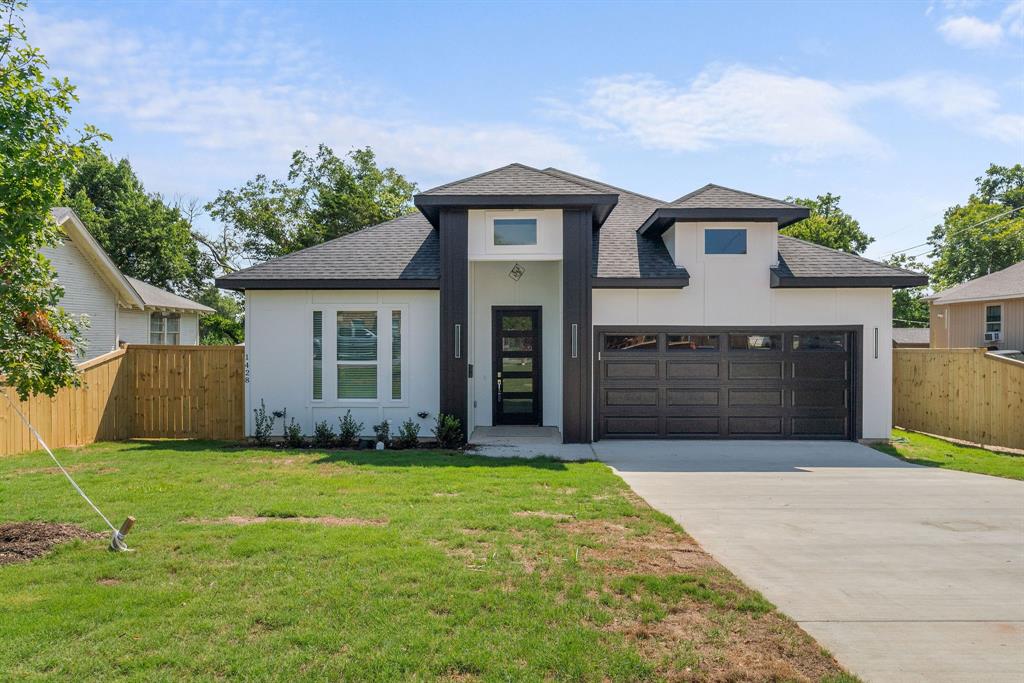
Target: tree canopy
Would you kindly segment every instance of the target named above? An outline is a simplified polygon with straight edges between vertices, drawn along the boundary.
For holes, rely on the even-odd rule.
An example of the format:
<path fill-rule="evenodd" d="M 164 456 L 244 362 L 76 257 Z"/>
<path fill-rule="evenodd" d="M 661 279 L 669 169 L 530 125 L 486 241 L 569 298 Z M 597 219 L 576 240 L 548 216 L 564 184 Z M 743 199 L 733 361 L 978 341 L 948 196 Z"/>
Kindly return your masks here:
<path fill-rule="evenodd" d="M 29 46 L 20 13 L 25 3 L 8 0 L 0 0 L 3 25 L 0 29 L 0 376 L 24 398 L 41 392 L 52 396 L 59 388 L 79 383 L 74 356 L 82 341 L 78 323 L 59 306 L 63 291 L 48 260 L 39 250 L 59 244 L 60 232 L 50 213 L 63 194 L 63 182 L 83 156 L 83 146 L 93 139 L 105 136 L 88 125 L 76 141 L 69 137 L 66 130 L 73 103 L 77 101 L 74 88 L 67 79 L 46 78 L 47 61 L 38 49 Z"/>
<path fill-rule="evenodd" d="M 810 217 L 780 231 L 783 234 L 849 253 L 860 254 L 875 240 L 860 229 L 860 223 L 839 207 L 841 196 L 827 193 L 813 198 L 791 198 L 786 199 L 810 210 Z"/>
<path fill-rule="evenodd" d="M 920 287 L 893 289 L 892 312 L 894 327 L 924 327 L 929 325 L 929 305 L 923 298 L 927 287 Z M 905 254 L 897 254 L 885 259 L 884 262 L 892 266 L 918 272 L 927 272 L 926 265 Z"/>
<path fill-rule="evenodd" d="M 1010 167 L 993 164 L 976 180 L 976 191 L 972 193 L 964 205 L 957 204 L 946 210 L 942 224 L 935 226 L 927 242 L 933 247 L 930 256 L 934 259 L 929 270 L 934 288 L 944 289 L 1008 267 L 1024 259 L 1024 210 L 1020 210 L 1024 205 L 1024 165 L 1020 164 Z"/>
<path fill-rule="evenodd" d="M 95 146 L 87 150 L 84 158 L 67 180 L 66 195 L 68 205 L 75 210 L 91 233 L 124 273 L 157 286 L 194 296 L 201 292 L 212 273 L 212 268 L 193 236 L 190 222 L 178 208 L 165 202 L 161 195 L 147 192 L 126 158 L 116 162 Z"/>
<path fill-rule="evenodd" d="M 417 186 L 392 168 L 379 168 L 372 148 L 355 149 L 343 157 L 338 157 L 329 146 L 321 144 L 314 156 L 298 150 L 294 153 L 286 180 L 272 180 L 262 173 L 235 190 L 223 190 L 205 207 L 211 217 L 221 223 L 222 233 L 214 238 L 198 236 L 210 256 L 223 271 L 234 271 L 248 262 L 260 262 L 351 233 L 362 228 L 398 217 L 412 210 L 412 199 Z"/>

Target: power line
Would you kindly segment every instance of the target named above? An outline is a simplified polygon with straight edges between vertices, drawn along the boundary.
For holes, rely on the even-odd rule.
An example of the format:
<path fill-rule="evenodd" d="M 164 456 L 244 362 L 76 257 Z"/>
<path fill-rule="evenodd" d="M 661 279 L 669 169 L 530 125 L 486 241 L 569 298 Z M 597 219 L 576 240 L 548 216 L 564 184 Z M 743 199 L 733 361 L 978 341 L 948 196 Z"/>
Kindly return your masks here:
<path fill-rule="evenodd" d="M 1015 212 L 1021 210 L 1024 206 L 1020 206 L 988 218 L 965 228 L 958 230 L 958 232 L 962 232 L 971 230 L 992 221 Z M 879 258 L 884 258 L 892 255 L 906 252 L 917 248 L 931 245 L 930 241 L 884 254 Z"/>

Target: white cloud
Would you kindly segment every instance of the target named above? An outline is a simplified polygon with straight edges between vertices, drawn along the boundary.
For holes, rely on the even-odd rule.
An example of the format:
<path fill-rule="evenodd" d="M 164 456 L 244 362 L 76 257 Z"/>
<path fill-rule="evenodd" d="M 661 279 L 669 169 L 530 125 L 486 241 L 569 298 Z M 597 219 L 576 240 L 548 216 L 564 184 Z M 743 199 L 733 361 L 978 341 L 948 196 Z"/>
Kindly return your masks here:
<path fill-rule="evenodd" d="M 31 11 L 27 17 L 30 39 L 44 51 L 56 73 L 67 74 L 78 87 L 83 109 L 125 119 L 134 129 L 167 135 L 170 144 L 223 153 L 223 163 L 247 177 L 259 172 L 283 173 L 292 151 L 325 142 L 341 152 L 353 147 L 372 146 L 382 161 L 412 176 L 445 177 L 473 173 L 513 161 L 541 165 L 557 162 L 576 171 L 593 172 L 596 168 L 583 151 L 549 131 L 515 123 L 439 122 L 409 112 L 413 107 L 398 93 L 385 93 L 325 71 L 314 46 L 298 45 L 284 39 L 267 18 L 252 14 L 232 17 L 232 22 L 211 22 L 188 36 L 152 31 L 129 32 L 101 19 L 70 19 Z M 146 155 L 148 150 L 139 150 L 132 157 Z"/>
<path fill-rule="evenodd" d="M 551 105 L 552 114 L 574 120 L 578 125 L 605 133 L 624 136 L 646 147 L 677 152 L 686 152 L 736 144 L 761 145 L 776 148 L 786 156 L 807 160 L 830 156 L 876 154 L 884 152 L 884 144 L 860 122 L 860 112 L 868 104 L 905 107 L 920 116 L 949 121 L 981 136 L 1020 142 L 1024 134 L 1024 117 L 1000 111 L 999 98 L 995 92 L 972 81 L 936 72 L 877 82 L 849 85 L 737 66 L 707 69 L 686 85 L 678 86 L 648 75 L 624 75 L 598 79 L 585 85 L 585 101 L 576 106 L 561 102 Z"/>
<path fill-rule="evenodd" d="M 1007 36 L 1020 38 L 1024 33 L 1024 0 L 1018 0 L 1007 5 L 996 19 L 988 21 L 973 15 L 964 14 L 948 18 L 939 25 L 938 29 L 940 33 L 949 43 L 969 49 L 991 49 L 1001 46 Z"/>
<path fill-rule="evenodd" d="M 970 16 L 961 16 L 948 19 L 941 24 L 938 30 L 948 42 L 963 47 L 973 49 L 991 48 L 1001 43 L 1003 36 L 1003 28 L 998 22 L 986 22 L 976 17 Z"/>

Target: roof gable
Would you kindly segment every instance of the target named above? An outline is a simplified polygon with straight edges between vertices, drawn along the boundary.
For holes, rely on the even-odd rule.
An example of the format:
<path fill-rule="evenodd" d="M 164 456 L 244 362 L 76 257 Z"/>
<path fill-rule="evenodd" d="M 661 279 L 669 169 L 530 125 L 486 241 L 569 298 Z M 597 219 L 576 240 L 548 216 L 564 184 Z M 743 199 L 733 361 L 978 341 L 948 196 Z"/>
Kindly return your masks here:
<path fill-rule="evenodd" d="M 120 304 L 128 308 L 144 309 L 144 301 L 91 234 L 74 211 L 66 207 L 56 207 L 51 210 L 51 215 L 82 254 L 92 265 L 105 283 L 114 291 Z"/>
<path fill-rule="evenodd" d="M 1002 270 L 986 275 L 937 293 L 931 299 L 934 303 L 943 304 L 971 301 L 980 301 L 1011 298 L 1024 297 L 1024 260 Z"/>
<path fill-rule="evenodd" d="M 797 204 L 713 184 L 708 184 L 671 202 L 669 206 L 681 208 L 727 208 L 768 209 L 804 209 Z"/>
<path fill-rule="evenodd" d="M 513 163 L 506 166 L 436 187 L 420 194 L 424 196 L 501 195 L 591 195 L 596 193 L 592 187 L 543 171 L 518 163 Z"/>

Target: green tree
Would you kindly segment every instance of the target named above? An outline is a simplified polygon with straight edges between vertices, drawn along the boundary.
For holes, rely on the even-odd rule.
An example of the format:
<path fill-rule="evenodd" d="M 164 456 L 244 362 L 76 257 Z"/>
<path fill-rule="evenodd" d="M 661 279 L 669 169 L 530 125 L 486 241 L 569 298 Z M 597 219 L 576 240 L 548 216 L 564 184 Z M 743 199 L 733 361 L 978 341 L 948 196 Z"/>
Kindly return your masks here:
<path fill-rule="evenodd" d="M 215 237 L 197 236 L 219 268 L 225 271 L 237 270 L 244 262 L 260 262 L 351 233 L 362 228 L 398 217 L 412 210 L 412 199 L 417 186 L 392 168 L 379 168 L 373 150 L 366 148 L 353 150 L 343 158 L 336 155 L 331 148 L 321 144 L 313 156 L 297 150 L 293 155 L 287 180 L 272 180 L 261 173 L 238 189 L 221 191 L 205 208 L 222 226 L 221 234 Z"/>
<path fill-rule="evenodd" d="M 203 304 L 215 309 L 215 313 L 205 315 L 200 318 L 200 339 L 202 345 L 234 345 L 244 341 L 244 314 L 242 301 L 237 295 L 221 293 L 217 288 L 211 286 L 199 296 L 198 301 Z"/>
<path fill-rule="evenodd" d="M 60 232 L 50 213 L 62 196 L 63 182 L 83 156 L 83 145 L 93 138 L 106 137 L 88 125 L 78 140 L 70 140 L 66 130 L 73 103 L 78 100 L 68 79 L 46 78 L 46 58 L 28 43 L 21 16 L 26 4 L 12 0 L 0 0 L 3 25 L 0 31 L 0 375 L 23 399 L 38 393 L 53 395 L 59 388 L 80 383 L 74 362 L 75 352 L 82 341 L 77 322 L 58 305 L 63 293 L 49 262 L 39 250 L 59 244 Z"/>
<path fill-rule="evenodd" d="M 926 287 L 893 289 L 893 327 L 926 327 L 929 323 L 929 304 L 924 299 Z M 918 272 L 926 272 L 928 268 L 913 257 L 902 254 L 898 254 L 885 259 L 885 263 L 892 266 Z"/>
<path fill-rule="evenodd" d="M 840 208 L 839 204 L 841 196 L 828 193 L 813 198 L 791 198 L 786 199 L 810 210 L 810 217 L 782 230 L 783 234 L 849 253 L 860 254 L 875 240 L 861 230 L 859 222 Z"/>
<path fill-rule="evenodd" d="M 76 211 L 91 233 L 122 271 L 131 276 L 161 287 L 192 295 L 201 291 L 212 272 L 211 264 L 193 237 L 191 223 L 178 207 L 168 205 L 159 194 L 147 192 L 126 158 L 116 162 L 94 146 L 87 151 L 85 157 L 68 179 L 66 191 L 69 205 Z"/>
<path fill-rule="evenodd" d="M 1020 164 L 1011 167 L 992 165 L 976 180 L 977 190 L 969 196 L 967 204 L 951 206 L 945 213 L 943 223 L 935 227 L 927 241 L 933 247 L 930 255 L 933 259 L 930 274 L 936 289 L 944 289 L 1008 267 L 1024 259 L 1024 191 L 1024 165 Z"/>

